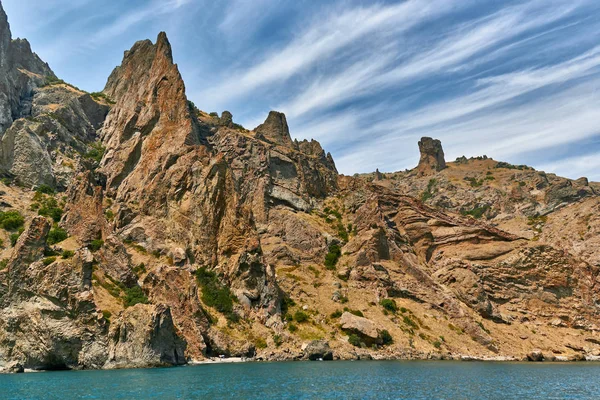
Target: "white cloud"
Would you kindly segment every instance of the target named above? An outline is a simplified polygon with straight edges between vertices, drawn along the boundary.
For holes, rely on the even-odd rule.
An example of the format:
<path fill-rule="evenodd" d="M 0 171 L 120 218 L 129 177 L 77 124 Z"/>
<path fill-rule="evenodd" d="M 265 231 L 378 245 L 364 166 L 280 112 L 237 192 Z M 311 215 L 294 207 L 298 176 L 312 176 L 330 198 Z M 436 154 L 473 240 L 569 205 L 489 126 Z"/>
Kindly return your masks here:
<path fill-rule="evenodd" d="M 485 17 L 478 21 L 472 21 L 463 25 L 450 34 L 438 41 L 429 49 L 418 51 L 416 55 L 392 69 L 384 70 L 394 58 L 401 59 L 401 53 L 383 50 L 384 57 L 367 54 L 360 61 L 346 69 L 324 78 L 318 78 L 302 92 L 296 95 L 277 108 L 289 113 L 292 118 L 321 108 L 334 106 L 338 103 L 400 85 L 413 83 L 415 80 L 429 78 L 438 73 L 450 73 L 455 69 L 464 68 L 469 59 L 487 49 L 530 30 L 547 25 L 569 15 L 574 9 L 575 3 L 552 7 L 545 7 L 539 10 L 540 2 L 536 1 L 502 10 L 495 15 Z M 535 17 L 531 16 L 532 12 L 536 12 Z M 422 47 L 423 43 L 416 43 Z M 365 53 L 371 50 L 367 48 Z"/>
<path fill-rule="evenodd" d="M 433 19 L 458 8 L 455 2 L 448 0 L 409 0 L 399 4 L 386 6 L 376 5 L 335 11 L 310 23 L 307 28 L 282 48 L 276 49 L 264 57 L 262 61 L 252 67 L 244 66 L 243 70 L 231 73 L 222 83 L 203 91 L 197 98 L 207 98 L 214 103 L 213 108 L 217 108 L 247 94 L 255 88 L 281 82 L 302 71 L 371 34 L 376 34 L 391 37 L 396 37 L 403 32 L 407 31 L 425 21 Z"/>

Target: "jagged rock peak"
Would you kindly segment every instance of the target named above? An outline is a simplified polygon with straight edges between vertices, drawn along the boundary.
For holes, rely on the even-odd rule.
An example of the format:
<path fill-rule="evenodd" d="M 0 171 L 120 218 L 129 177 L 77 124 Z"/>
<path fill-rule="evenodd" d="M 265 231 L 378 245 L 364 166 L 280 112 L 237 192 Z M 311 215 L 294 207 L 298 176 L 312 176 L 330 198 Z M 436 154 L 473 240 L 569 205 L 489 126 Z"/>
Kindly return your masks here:
<path fill-rule="evenodd" d="M 446 166 L 441 141 L 439 140 L 428 137 L 422 137 L 418 143 L 420 154 L 420 160 L 416 170 L 421 175 L 428 175 L 443 170 Z"/>
<path fill-rule="evenodd" d="M 287 146 L 292 146 L 292 143 L 286 118 L 283 113 L 275 111 L 270 111 L 268 116 L 264 123 L 258 126 L 255 130 L 256 134 L 256 138 L 275 144 Z"/>
<path fill-rule="evenodd" d="M 226 110 L 224 111 L 223 111 L 219 120 L 219 124 L 222 126 L 230 127 L 230 128 L 234 126 L 232 113 Z"/>
<path fill-rule="evenodd" d="M 146 79 L 140 81 L 144 84 L 148 77 L 152 78 L 152 73 L 156 73 L 159 68 L 163 70 L 176 67 L 173 61 L 172 48 L 165 32 L 159 32 L 155 45 L 148 39 L 139 41 L 134 44 L 131 49 L 124 52 L 123 60 L 121 65 L 115 68 L 109 77 L 105 87 L 104 92 L 115 100 L 127 93 L 129 87 L 137 82 L 131 80 L 134 78 L 141 78 L 147 75 Z M 183 83 L 181 77 L 178 78 Z"/>

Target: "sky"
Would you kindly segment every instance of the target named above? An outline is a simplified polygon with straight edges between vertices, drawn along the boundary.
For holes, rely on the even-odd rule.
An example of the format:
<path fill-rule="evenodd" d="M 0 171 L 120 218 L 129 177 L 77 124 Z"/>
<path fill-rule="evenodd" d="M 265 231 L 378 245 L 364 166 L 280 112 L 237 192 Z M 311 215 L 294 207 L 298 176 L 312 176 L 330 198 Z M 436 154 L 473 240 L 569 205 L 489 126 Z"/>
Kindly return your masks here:
<path fill-rule="evenodd" d="M 293 138 L 318 140 L 333 156 L 339 171 L 345 174 L 379 171 L 396 171 L 415 167 L 419 158 L 417 142 L 422 135 L 441 139 L 448 162 L 462 155 L 469 157 L 483 155 L 516 164 L 524 164 L 572 178 L 584 176 L 600 182 L 600 0 L 451 0 L 364 1 L 352 0 L 220 0 L 2 0 L 14 37 L 25 37 L 59 77 L 87 91 L 101 91 L 110 73 L 135 41 L 148 38 L 155 40 L 159 31 L 166 31 L 173 48 L 173 55 L 185 81 L 187 96 L 201 109 L 209 112 L 231 110 L 235 121 L 252 130 L 265 119 L 270 109 L 285 112 Z"/>

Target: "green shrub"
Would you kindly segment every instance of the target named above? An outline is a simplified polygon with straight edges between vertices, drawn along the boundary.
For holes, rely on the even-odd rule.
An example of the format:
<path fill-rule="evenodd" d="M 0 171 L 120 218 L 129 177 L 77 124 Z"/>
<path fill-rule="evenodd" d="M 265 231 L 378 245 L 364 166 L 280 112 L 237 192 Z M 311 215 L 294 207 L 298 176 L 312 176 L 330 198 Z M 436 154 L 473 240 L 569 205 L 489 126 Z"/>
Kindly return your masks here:
<path fill-rule="evenodd" d="M 359 310 L 354 310 L 347 308 L 349 307 L 344 307 L 344 311 L 348 312 L 352 314 L 360 317 L 364 317 L 364 314 Z"/>
<path fill-rule="evenodd" d="M 61 255 L 63 259 L 67 259 L 72 257 L 74 256 L 74 252 L 70 250 L 63 250 Z"/>
<path fill-rule="evenodd" d="M 233 295 L 228 287 L 220 283 L 217 276 L 213 271 L 209 271 L 206 267 L 201 267 L 195 272 L 196 278 L 202 289 L 202 300 L 207 306 L 212 307 L 226 316 L 230 320 L 236 323 L 239 318 L 233 311 Z"/>
<path fill-rule="evenodd" d="M 12 231 L 22 227 L 24 224 L 24 218 L 18 211 L 14 210 L 4 212 L 0 212 L 0 226 L 4 229 L 8 231 Z"/>
<path fill-rule="evenodd" d="M 461 214 L 465 216 L 471 216 L 477 219 L 479 219 L 490 209 L 490 205 L 485 205 L 481 207 L 476 207 L 471 210 L 465 210 L 461 211 Z"/>
<path fill-rule="evenodd" d="M 112 313 L 111 312 L 107 310 L 103 310 L 102 312 L 103 318 L 107 320 L 110 324 L 110 319 L 112 315 Z"/>
<path fill-rule="evenodd" d="M 8 263 L 8 258 L 3 258 L 5 259 L 0 260 L 0 270 L 2 270 L 6 268 Z"/>
<path fill-rule="evenodd" d="M 416 322 L 412 320 L 409 316 L 403 316 L 403 322 L 408 326 L 415 329 L 419 329 L 419 327 Z"/>
<path fill-rule="evenodd" d="M 36 193 L 41 193 L 49 195 L 53 195 L 55 194 L 55 190 L 51 186 L 44 184 L 43 184 L 36 188 Z"/>
<path fill-rule="evenodd" d="M 299 310 L 294 313 L 294 320 L 299 323 L 302 323 L 308 320 L 309 318 L 308 314 L 300 310 Z"/>
<path fill-rule="evenodd" d="M 380 305 L 385 309 L 393 313 L 396 313 L 398 309 L 396 303 L 394 299 L 383 299 L 380 301 Z"/>
<path fill-rule="evenodd" d="M 267 345 L 266 341 L 262 338 L 258 338 L 257 340 L 256 338 L 255 344 L 256 348 L 261 349 L 263 349 L 267 347 Z"/>
<path fill-rule="evenodd" d="M 208 114 L 212 117 L 214 117 L 218 118 L 219 116 L 217 112 L 211 112 Z"/>
<path fill-rule="evenodd" d="M 295 333 L 298 329 L 297 326 L 292 323 L 289 323 L 288 326 L 288 330 L 293 333 L 294 331 Z"/>
<path fill-rule="evenodd" d="M 133 306 L 137 304 L 148 304 L 148 299 L 143 291 L 141 287 L 136 285 L 130 288 L 124 288 L 123 291 L 125 292 L 124 303 L 125 307 L 129 307 Z"/>
<path fill-rule="evenodd" d="M 296 304 L 294 300 L 287 296 L 285 296 L 281 301 L 281 309 L 282 315 L 286 315 L 288 312 L 289 308 L 295 306 L 295 304 Z"/>
<path fill-rule="evenodd" d="M 69 237 L 68 236 L 67 231 L 59 227 L 53 227 L 48 234 L 47 240 L 47 244 L 52 245 L 61 242 Z"/>
<path fill-rule="evenodd" d="M 21 233 L 12 233 L 9 237 L 11 244 L 12 248 L 13 247 L 15 246 L 17 241 L 20 236 Z"/>
<path fill-rule="evenodd" d="M 60 208 L 56 199 L 52 197 L 42 196 L 37 198 L 41 205 L 36 204 L 34 205 L 38 205 L 38 214 L 47 217 L 52 218 L 54 222 L 59 222 L 62 216 L 63 210 Z"/>
<path fill-rule="evenodd" d="M 3 248 L 4 246 L 4 242 L 1 238 L 0 240 L 0 248 Z"/>
<path fill-rule="evenodd" d="M 115 104 L 115 102 L 104 93 L 102 92 L 94 92 L 90 93 L 90 95 L 94 100 L 99 101 L 103 99 L 104 100 L 109 104 Z"/>
<path fill-rule="evenodd" d="M 104 154 L 105 150 L 104 146 L 99 141 L 90 145 L 91 148 L 83 155 L 84 158 L 92 160 L 99 163 L 101 160 Z"/>
<path fill-rule="evenodd" d="M 51 264 L 56 261 L 56 257 L 52 256 L 54 257 L 48 257 L 43 259 L 42 261 L 45 266 L 47 266 Z"/>
<path fill-rule="evenodd" d="M 281 335 L 275 334 L 273 337 L 274 345 L 275 343 L 276 347 L 280 347 L 283 342 Z"/>
<path fill-rule="evenodd" d="M 427 188 L 421 195 L 421 201 L 424 202 L 433 197 L 433 191 L 437 181 L 435 178 L 433 178 L 429 180 Z"/>
<path fill-rule="evenodd" d="M 386 330 L 382 330 L 379 335 L 379 336 L 383 343 L 383 345 L 388 345 L 393 343 L 393 339 L 390 333 Z"/>
<path fill-rule="evenodd" d="M 99 250 L 104 244 L 104 241 L 100 239 L 94 239 L 96 240 L 92 240 L 90 244 L 86 247 L 88 247 L 90 251 L 94 252 Z"/>
<path fill-rule="evenodd" d="M 330 270 L 334 270 L 337 263 L 341 255 L 341 249 L 338 245 L 332 244 L 334 245 L 329 246 L 329 251 L 325 258 L 325 264 L 326 268 Z"/>
<path fill-rule="evenodd" d="M 333 319 L 336 319 L 341 317 L 342 315 L 342 311 L 338 310 L 337 310 L 334 312 L 329 316 Z"/>
<path fill-rule="evenodd" d="M 441 344 L 442 344 L 441 342 L 436 340 L 436 341 L 433 342 L 433 346 L 437 349 L 441 348 Z"/>
<path fill-rule="evenodd" d="M 348 342 L 354 346 L 357 347 L 361 347 L 361 341 L 360 337 L 355 334 L 351 334 L 349 337 Z"/>
<path fill-rule="evenodd" d="M 134 273 L 139 276 L 141 274 L 145 273 L 146 271 L 145 264 L 142 262 L 133 268 Z"/>

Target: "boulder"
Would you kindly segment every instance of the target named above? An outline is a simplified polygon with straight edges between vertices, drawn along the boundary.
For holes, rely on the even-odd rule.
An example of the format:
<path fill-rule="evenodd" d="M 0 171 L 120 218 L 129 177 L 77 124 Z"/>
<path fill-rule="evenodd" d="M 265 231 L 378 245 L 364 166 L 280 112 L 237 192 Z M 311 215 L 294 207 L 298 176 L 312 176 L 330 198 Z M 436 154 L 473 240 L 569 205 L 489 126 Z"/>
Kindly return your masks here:
<path fill-rule="evenodd" d="M 303 350 L 304 357 L 312 361 L 319 360 L 319 359 L 326 360 L 333 360 L 333 352 L 330 347 L 328 342 L 324 340 L 314 340 L 309 343 L 306 346 Z"/>
<path fill-rule="evenodd" d="M 7 373 L 24 373 L 24 366 L 19 362 L 13 362 L 8 365 L 7 365 L 5 369 Z"/>
<path fill-rule="evenodd" d="M 529 353 L 528 353 L 526 357 L 528 361 L 539 362 L 544 361 L 545 358 L 543 354 L 540 350 L 534 350 Z"/>
<path fill-rule="evenodd" d="M 350 334 L 357 334 L 367 345 L 376 344 L 381 344 L 382 340 L 379 336 L 379 332 L 375 323 L 366 318 L 357 316 L 348 312 L 344 312 L 341 317 L 340 321 L 341 329 Z"/>

